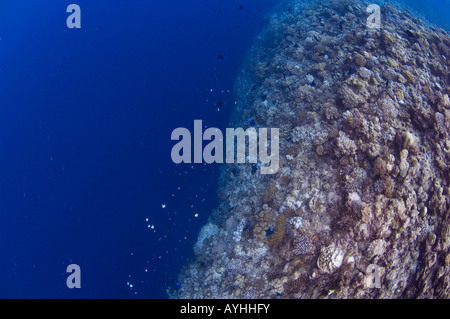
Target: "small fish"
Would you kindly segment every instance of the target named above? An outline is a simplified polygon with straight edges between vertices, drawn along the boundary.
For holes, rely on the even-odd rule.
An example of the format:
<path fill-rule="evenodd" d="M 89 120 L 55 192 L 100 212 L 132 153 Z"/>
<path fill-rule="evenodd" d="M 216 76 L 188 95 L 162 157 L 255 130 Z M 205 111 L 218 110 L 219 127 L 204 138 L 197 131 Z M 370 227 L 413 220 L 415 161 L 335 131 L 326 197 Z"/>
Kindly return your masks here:
<path fill-rule="evenodd" d="M 224 60 L 222 59 L 226 58 L 222 55 L 218 55 L 216 58 L 220 60 Z"/>
<path fill-rule="evenodd" d="M 252 222 L 250 222 L 243 228 L 242 232 L 246 231 L 252 224 Z"/>
<path fill-rule="evenodd" d="M 412 31 L 408 30 L 405 30 L 405 32 L 409 37 L 413 38 L 415 35 Z"/>
<path fill-rule="evenodd" d="M 283 294 L 276 291 L 275 292 L 276 296 L 282 297 L 283 295 Z"/>
<path fill-rule="evenodd" d="M 248 119 L 247 122 L 249 125 L 250 126 L 255 126 L 256 123 L 255 122 L 253 119 Z"/>
<path fill-rule="evenodd" d="M 271 236 L 272 235 L 276 232 L 276 230 L 271 228 L 272 227 L 268 227 L 267 231 L 266 229 L 266 234 L 265 236 L 266 238 Z"/>
<path fill-rule="evenodd" d="M 238 6 L 237 9 L 239 10 L 243 9 L 243 5 L 242 4 Z"/>
<path fill-rule="evenodd" d="M 219 101 L 214 103 L 213 102 L 213 106 L 216 108 L 220 108 L 226 105 L 226 102 Z"/>
<path fill-rule="evenodd" d="M 168 227 L 168 231 L 170 231 L 174 229 L 174 228 L 177 224 L 177 222 L 175 221 Z"/>

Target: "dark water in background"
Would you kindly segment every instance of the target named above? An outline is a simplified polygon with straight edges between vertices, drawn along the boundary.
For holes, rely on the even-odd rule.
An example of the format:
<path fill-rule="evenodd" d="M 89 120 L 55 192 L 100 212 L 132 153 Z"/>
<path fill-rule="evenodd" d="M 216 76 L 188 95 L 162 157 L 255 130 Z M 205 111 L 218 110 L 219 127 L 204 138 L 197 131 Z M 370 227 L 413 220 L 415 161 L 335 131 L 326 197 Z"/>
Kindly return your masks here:
<path fill-rule="evenodd" d="M 266 23 L 266 17 L 277 0 L 131 1 L 41 1 L 1 0 L 0 11 L 0 297 L 41 298 L 70 297 L 97 298 L 166 298 L 166 287 L 174 287 L 180 269 L 192 255 L 192 247 L 200 229 L 217 203 L 218 165 L 174 165 L 170 160 L 171 131 L 179 126 L 193 130 L 193 119 L 202 119 L 205 125 L 225 128 L 233 105 L 231 92 L 234 79 L 253 40 Z M 416 8 L 422 8 L 429 19 L 441 24 L 449 23 L 450 2 L 442 0 L 407 2 Z M 66 27 L 66 6 L 75 2 L 82 8 L 82 29 L 73 31 Z M 66 267 L 72 263 L 80 264 L 82 289 L 66 288 Z M 218 111 L 214 104 L 220 101 L 227 103 Z"/>

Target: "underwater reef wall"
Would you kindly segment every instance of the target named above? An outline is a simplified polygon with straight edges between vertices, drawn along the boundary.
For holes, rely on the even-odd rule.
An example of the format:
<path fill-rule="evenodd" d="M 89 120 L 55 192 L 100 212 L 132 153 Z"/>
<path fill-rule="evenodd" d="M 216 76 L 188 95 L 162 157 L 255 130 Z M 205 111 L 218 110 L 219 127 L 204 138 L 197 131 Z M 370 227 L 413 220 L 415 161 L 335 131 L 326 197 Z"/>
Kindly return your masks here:
<path fill-rule="evenodd" d="M 280 129 L 280 170 L 274 175 L 259 174 L 251 165 L 223 165 L 221 173 L 220 204 L 211 217 L 196 246 L 195 257 L 180 273 L 180 289 L 168 291 L 171 298 L 450 298 L 450 212 L 449 208 L 450 122 L 450 33 L 425 23 L 407 12 L 386 4 L 381 5 L 381 29 L 368 30 L 366 26 L 368 2 L 353 0 L 325 1 L 291 1 L 283 3 L 272 15 L 268 26 L 257 38 L 235 83 L 236 106 L 229 127 L 263 127 Z"/>

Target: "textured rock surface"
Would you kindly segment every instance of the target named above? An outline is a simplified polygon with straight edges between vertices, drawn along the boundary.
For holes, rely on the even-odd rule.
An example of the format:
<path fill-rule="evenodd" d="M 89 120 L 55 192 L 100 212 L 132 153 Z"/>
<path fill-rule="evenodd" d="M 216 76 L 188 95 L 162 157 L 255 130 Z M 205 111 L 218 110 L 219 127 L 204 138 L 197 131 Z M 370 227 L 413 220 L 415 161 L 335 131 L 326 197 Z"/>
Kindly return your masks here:
<path fill-rule="evenodd" d="M 255 41 L 235 85 L 236 105 L 230 127 L 241 127 L 251 118 L 257 127 L 280 128 L 280 171 L 274 175 L 253 174 L 251 165 L 224 166 L 221 175 L 220 204 L 209 220 L 218 230 L 196 250 L 196 257 L 180 274 L 181 288 L 168 294 L 176 298 L 450 298 L 450 225 L 449 202 L 450 124 L 450 38 L 448 33 L 425 24 L 418 19 L 389 5 L 382 5 L 382 29 L 377 31 L 365 29 L 368 3 L 354 0 L 338 1 L 314 1 L 310 5 L 298 0 L 285 3 L 271 16 L 269 25 Z M 380 287 L 375 289 L 368 284 L 373 267 L 379 267 Z M 282 234 L 276 231 L 282 224 Z"/>

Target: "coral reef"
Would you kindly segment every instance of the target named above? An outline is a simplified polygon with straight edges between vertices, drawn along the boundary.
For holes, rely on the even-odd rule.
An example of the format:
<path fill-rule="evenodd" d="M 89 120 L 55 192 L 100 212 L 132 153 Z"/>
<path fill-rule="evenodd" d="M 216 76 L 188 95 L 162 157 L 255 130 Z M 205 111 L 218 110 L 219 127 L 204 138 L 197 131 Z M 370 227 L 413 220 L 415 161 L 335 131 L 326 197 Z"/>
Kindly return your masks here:
<path fill-rule="evenodd" d="M 235 107 L 229 127 L 239 127 L 249 119 L 254 119 L 255 127 L 280 128 L 280 171 L 273 175 L 254 174 L 250 165 L 224 165 L 221 170 L 219 207 L 212 212 L 209 223 L 200 233 L 194 259 L 180 273 L 180 289 L 168 291 L 171 298 L 450 298 L 450 212 L 449 208 L 450 120 L 450 33 L 424 22 L 399 7 L 388 4 L 381 5 L 381 29 L 366 29 L 368 2 L 357 0 L 333 1 L 329 0 L 307 1 L 290 0 L 280 5 L 269 19 L 270 23 L 255 40 L 235 84 Z M 377 270 L 380 286 L 370 286 L 373 268 Z"/>
<path fill-rule="evenodd" d="M 345 252 L 341 248 L 336 246 L 334 243 L 329 246 L 321 248 L 321 252 L 317 261 L 317 265 L 319 269 L 325 273 L 332 273 L 342 265 Z"/>

